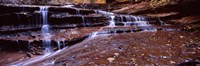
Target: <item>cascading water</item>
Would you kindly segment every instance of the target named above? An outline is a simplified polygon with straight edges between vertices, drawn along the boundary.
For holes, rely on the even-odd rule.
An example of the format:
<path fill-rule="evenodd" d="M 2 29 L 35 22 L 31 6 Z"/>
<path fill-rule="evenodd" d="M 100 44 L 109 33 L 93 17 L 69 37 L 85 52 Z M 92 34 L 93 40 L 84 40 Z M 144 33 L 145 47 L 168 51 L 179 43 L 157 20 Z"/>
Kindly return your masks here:
<path fill-rule="evenodd" d="M 43 53 L 44 51 L 44 55 L 43 56 L 39 56 L 23 62 L 21 62 L 10 66 L 28 66 L 33 63 L 37 62 L 45 58 L 50 55 L 52 51 L 51 46 L 51 41 L 50 26 L 48 24 L 48 7 L 46 6 L 41 6 L 40 8 L 40 12 L 43 24 L 41 29 L 42 39 L 43 39 L 42 42 L 44 50 Z"/>
<path fill-rule="evenodd" d="M 92 35 L 89 37 L 93 37 L 92 38 L 97 36 L 98 34 L 98 32 L 94 32 L 90 34 Z"/>
<path fill-rule="evenodd" d="M 81 15 L 80 12 L 79 8 L 78 10 L 77 8 L 76 13 L 77 15 Z"/>
<path fill-rule="evenodd" d="M 140 16 L 136 18 L 139 20 L 134 22 L 139 24 L 137 25 L 139 26 L 149 26 L 151 25 L 147 22 L 149 21 L 146 21 L 145 17 L 142 17 Z"/>
<path fill-rule="evenodd" d="M 110 17 L 109 26 L 107 27 L 115 27 L 115 18 L 114 13 L 110 12 L 103 11 L 99 10 L 95 10 L 95 13 L 98 14 L 108 15 Z"/>
<path fill-rule="evenodd" d="M 99 10 L 95 10 L 96 15 L 97 14 L 110 15 L 114 15 L 114 13 L 110 12 L 103 11 Z"/>
<path fill-rule="evenodd" d="M 71 8 L 75 6 L 71 4 L 70 4 L 68 5 L 64 5 L 64 7 Z"/>
<path fill-rule="evenodd" d="M 120 15 L 121 21 L 122 23 L 123 21 L 124 20 L 122 15 Z"/>
<path fill-rule="evenodd" d="M 85 28 L 86 25 L 85 18 L 81 13 L 79 9 L 76 9 L 76 15 L 80 16 L 82 19 L 82 23 Z"/>
<path fill-rule="evenodd" d="M 119 17 L 122 19 L 120 20 L 123 20 L 123 16 L 126 18 L 126 21 L 122 21 L 122 22 L 124 25 L 125 26 L 131 26 L 131 24 L 138 26 L 149 26 L 148 22 L 146 21 L 145 17 L 139 16 L 134 16 L 128 15 L 124 15 Z"/>
<path fill-rule="evenodd" d="M 161 25 L 167 25 L 163 22 L 165 21 L 162 21 L 159 17 L 158 19 Z"/>
<path fill-rule="evenodd" d="M 110 19 L 109 21 L 109 25 L 106 27 L 115 27 L 116 26 L 115 23 L 115 17 L 117 17 L 113 14 L 115 13 L 103 11 L 99 10 L 95 10 L 95 13 L 98 14 L 108 15 Z M 95 32 L 91 33 L 90 37 L 92 38 L 98 36 L 96 35 L 103 33 L 101 32 Z M 102 29 L 101 27 L 100 31 Z"/>
<path fill-rule="evenodd" d="M 101 14 L 104 15 L 109 16 L 110 21 L 109 19 L 108 23 L 109 21 L 109 25 L 106 27 L 112 27 L 110 28 L 111 30 L 113 26 L 114 27 L 118 28 L 116 23 L 119 23 L 117 22 L 115 22 L 115 18 L 119 20 L 118 21 L 124 24 L 125 27 L 134 26 L 144 30 L 144 31 L 152 28 L 148 22 L 147 20 L 146 22 L 146 18 L 141 16 L 137 16 L 127 15 L 119 15 L 119 17 L 118 16 L 118 15 L 111 12 L 108 12 L 99 10 L 95 10 L 96 15 L 97 14 Z M 98 35 L 102 34 L 111 33 L 108 31 L 107 33 L 105 30 L 105 33 L 102 33 L 101 31 L 99 32 L 95 32 L 91 33 L 90 37 L 96 37 Z M 113 32 L 114 34 L 118 32 L 116 31 L 110 31 Z M 134 32 L 134 30 L 129 31 L 132 32 Z M 127 30 L 124 30 L 124 34 L 126 31 Z M 119 19 L 117 18 L 121 18 Z"/>
<path fill-rule="evenodd" d="M 50 28 L 49 30 L 50 26 L 48 24 L 48 7 L 45 6 L 41 6 L 40 8 L 40 12 L 42 17 L 43 25 L 41 30 L 43 39 L 42 44 L 43 42 L 43 47 L 45 50 L 44 49 L 44 54 L 48 54 L 52 52 L 51 47 L 51 39 Z"/>
<path fill-rule="evenodd" d="M 60 41 L 57 41 L 58 49 L 61 50 L 61 45 Z"/>
<path fill-rule="evenodd" d="M 115 27 L 115 19 L 114 21 L 115 17 L 116 16 L 110 16 L 111 20 L 109 22 L 109 27 Z"/>
<path fill-rule="evenodd" d="M 84 16 L 81 16 L 83 25 L 85 28 L 86 25 Z"/>

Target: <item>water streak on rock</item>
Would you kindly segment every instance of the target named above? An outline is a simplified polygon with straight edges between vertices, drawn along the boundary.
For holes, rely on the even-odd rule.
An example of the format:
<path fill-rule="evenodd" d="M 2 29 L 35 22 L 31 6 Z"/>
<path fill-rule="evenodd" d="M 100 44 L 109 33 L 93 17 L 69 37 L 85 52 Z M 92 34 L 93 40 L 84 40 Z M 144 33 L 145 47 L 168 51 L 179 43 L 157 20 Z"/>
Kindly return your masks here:
<path fill-rule="evenodd" d="M 44 52 L 46 54 L 48 54 L 52 52 L 51 45 L 51 40 L 50 27 L 48 23 L 48 7 L 46 6 L 41 6 L 40 8 L 40 12 L 42 17 L 43 25 L 41 30 L 43 39 L 42 44 L 43 42 L 43 48 L 45 49 Z"/>

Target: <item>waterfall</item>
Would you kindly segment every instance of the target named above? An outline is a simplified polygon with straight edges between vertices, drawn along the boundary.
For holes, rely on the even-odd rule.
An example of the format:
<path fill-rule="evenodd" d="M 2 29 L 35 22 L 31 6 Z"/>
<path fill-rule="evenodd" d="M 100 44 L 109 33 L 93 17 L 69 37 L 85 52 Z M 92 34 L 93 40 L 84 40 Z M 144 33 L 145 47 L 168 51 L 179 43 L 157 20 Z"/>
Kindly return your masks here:
<path fill-rule="evenodd" d="M 80 10 L 78 9 L 76 9 L 76 13 L 77 15 L 81 15 L 80 12 Z"/>
<path fill-rule="evenodd" d="M 123 15 L 120 15 L 121 22 L 125 25 L 123 26 L 128 26 L 135 25 L 139 27 L 142 26 L 150 26 L 146 20 L 145 17 L 139 16 L 125 15 L 121 16 Z M 123 17 L 127 18 L 126 19 L 126 21 L 123 21 Z"/>
<path fill-rule="evenodd" d="M 121 21 L 122 23 L 123 21 L 124 20 L 122 15 L 120 15 Z"/>
<path fill-rule="evenodd" d="M 160 25 L 167 25 L 163 22 L 165 21 L 162 21 L 159 17 L 158 19 L 160 23 Z"/>
<path fill-rule="evenodd" d="M 51 47 L 51 40 L 50 27 L 48 24 L 48 7 L 44 6 L 42 6 L 40 7 L 40 11 L 42 18 L 42 23 L 43 21 L 42 29 L 41 30 L 43 39 L 42 44 L 43 42 L 43 47 L 45 50 L 44 49 L 44 54 L 48 54 L 52 52 Z"/>
<path fill-rule="evenodd" d="M 57 41 L 58 49 L 61 50 L 61 45 L 60 41 Z"/>
<path fill-rule="evenodd" d="M 48 7 L 44 6 L 41 6 L 40 8 L 40 12 L 42 17 L 43 25 L 48 24 Z"/>
<path fill-rule="evenodd" d="M 130 21 L 131 21 L 131 16 L 127 15 L 128 16 L 125 16 L 127 22 Z"/>
<path fill-rule="evenodd" d="M 76 15 L 80 16 L 82 19 L 82 23 L 85 28 L 86 25 L 85 18 L 81 13 L 79 9 L 76 9 Z"/>
<path fill-rule="evenodd" d="M 84 16 L 81 16 L 83 25 L 85 28 L 86 24 Z"/>
<path fill-rule="evenodd" d="M 109 16 L 110 20 L 109 21 L 109 26 L 107 27 L 115 27 L 115 18 L 114 13 L 110 12 L 103 11 L 99 10 L 95 10 L 96 15 L 97 14 L 101 14 Z"/>
<path fill-rule="evenodd" d="M 140 26 L 149 26 L 151 25 L 147 22 L 149 21 L 146 21 L 146 18 L 141 16 L 137 16 L 137 21 L 134 22 L 139 24 L 137 25 Z"/>
<path fill-rule="evenodd" d="M 133 16 L 132 16 L 135 21 L 139 21 L 138 18 L 139 17 Z"/>
<path fill-rule="evenodd" d="M 115 27 L 115 16 L 110 16 L 111 20 L 109 22 L 109 27 Z"/>

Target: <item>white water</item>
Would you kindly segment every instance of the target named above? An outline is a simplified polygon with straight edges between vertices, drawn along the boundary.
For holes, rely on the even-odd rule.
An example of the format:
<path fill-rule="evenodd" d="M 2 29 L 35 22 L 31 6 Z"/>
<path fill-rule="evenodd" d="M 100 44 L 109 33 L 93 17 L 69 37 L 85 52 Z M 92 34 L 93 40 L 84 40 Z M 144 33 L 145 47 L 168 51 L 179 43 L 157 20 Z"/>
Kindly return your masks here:
<path fill-rule="evenodd" d="M 63 38 L 59 37 L 58 39 L 57 37 L 57 44 L 58 50 L 60 50 L 64 47 L 66 47 L 65 44 L 65 38 Z"/>
<path fill-rule="evenodd" d="M 95 10 L 96 15 L 97 14 L 101 14 L 109 16 L 110 20 L 109 21 L 109 25 L 106 27 L 115 27 L 115 19 L 114 21 L 115 18 L 114 13 L 110 12 L 103 11 L 99 10 Z M 88 37 L 93 38 L 95 37 L 100 33 L 102 32 L 92 32 L 94 33 L 90 33 L 92 34 Z M 104 28 L 103 26 L 101 29 L 98 30 L 100 30 Z"/>
<path fill-rule="evenodd" d="M 110 18 L 108 27 L 115 27 L 115 18 L 114 13 L 110 12 L 103 11 L 99 10 L 95 10 L 96 15 L 97 14 L 101 14 L 109 16 L 109 18 Z"/>
<path fill-rule="evenodd" d="M 82 23 L 85 28 L 86 25 L 85 18 L 81 13 L 79 9 L 76 9 L 76 15 L 80 16 L 82 19 Z"/>
<path fill-rule="evenodd" d="M 64 7 L 71 8 L 75 6 L 71 4 L 70 4 L 68 5 L 64 5 Z"/>
<path fill-rule="evenodd" d="M 103 11 L 99 10 L 95 10 L 96 14 L 100 14 L 107 15 L 114 15 L 114 13 L 110 12 Z"/>
<path fill-rule="evenodd" d="M 61 42 L 59 41 L 57 41 L 58 49 L 61 50 Z"/>
<path fill-rule="evenodd" d="M 47 18 L 48 14 L 48 7 L 46 6 L 41 6 L 40 9 L 40 13 L 42 17 L 43 25 L 46 24 L 48 24 L 48 19 L 47 21 L 48 17 Z"/>
<path fill-rule="evenodd" d="M 167 25 L 163 22 L 165 21 L 162 21 L 159 17 L 158 19 L 161 25 Z"/>
<path fill-rule="evenodd" d="M 92 38 L 97 36 L 98 34 L 98 32 L 93 32 L 95 33 L 92 33 L 90 37 Z"/>
<path fill-rule="evenodd" d="M 77 15 L 81 15 L 80 12 L 80 10 L 78 9 L 76 9 L 76 13 Z"/>
<path fill-rule="evenodd" d="M 143 29 L 143 27 L 149 26 L 151 25 L 147 22 L 149 21 L 146 21 L 145 17 L 139 16 L 125 15 L 120 15 L 120 19 L 117 20 L 120 21 L 125 25 L 123 26 L 130 26 L 135 25 L 133 26 L 139 27 Z M 108 21 L 109 23 L 110 24 L 106 27 L 116 27 L 117 26 L 115 20 L 115 18 L 118 16 L 115 16 L 115 14 L 111 12 L 108 12 L 99 10 L 95 10 L 95 13 L 98 14 L 102 14 L 108 16 L 109 16 L 110 20 Z M 99 32 L 95 32 L 93 33 L 92 33 L 90 37 L 95 37 L 99 34 L 102 34 Z M 116 32 L 117 31 L 113 32 L 116 33 Z M 125 16 L 125 21 L 124 19 Z"/>
<path fill-rule="evenodd" d="M 119 17 L 121 18 L 121 22 L 123 22 L 123 20 L 124 20 L 122 15 Z"/>
<path fill-rule="evenodd" d="M 42 44 L 43 42 L 44 54 L 48 54 L 52 52 L 51 45 L 51 40 L 50 27 L 48 24 L 48 7 L 44 6 L 41 6 L 40 8 L 40 12 L 42 17 L 43 25 L 41 30 L 43 39 Z"/>
<path fill-rule="evenodd" d="M 111 20 L 109 22 L 109 27 L 115 27 L 115 16 L 110 16 Z"/>
<path fill-rule="evenodd" d="M 82 21 L 84 28 L 86 25 L 84 16 L 80 16 L 82 17 Z"/>
<path fill-rule="evenodd" d="M 146 21 L 145 17 L 139 16 L 125 15 L 121 15 L 120 18 L 122 22 L 124 25 L 125 26 L 131 26 L 131 24 L 132 24 L 139 27 L 142 26 L 149 26 L 151 25 L 147 22 L 149 21 Z M 126 19 L 126 21 L 123 21 L 123 17 L 127 18 Z"/>

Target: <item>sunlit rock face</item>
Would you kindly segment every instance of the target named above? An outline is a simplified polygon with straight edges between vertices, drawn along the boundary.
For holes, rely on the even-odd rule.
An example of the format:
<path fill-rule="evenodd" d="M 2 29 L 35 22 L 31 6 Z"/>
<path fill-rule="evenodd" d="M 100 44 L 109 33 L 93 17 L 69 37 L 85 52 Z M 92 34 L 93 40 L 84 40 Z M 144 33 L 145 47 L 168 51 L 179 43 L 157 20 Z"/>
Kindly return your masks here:
<path fill-rule="evenodd" d="M 73 0 L 53 0 L 51 1 L 50 2 L 50 3 L 59 4 L 69 4 L 73 3 Z"/>
<path fill-rule="evenodd" d="M 89 3 L 104 4 L 114 2 L 114 1 L 119 2 L 134 1 L 134 2 L 137 1 L 141 1 L 139 0 L 0 0 L 0 3 L 11 4 L 74 4 L 85 3 Z"/>
<path fill-rule="evenodd" d="M 142 0 L 0 0 L 0 3 L 9 4 L 77 4 L 84 3 L 91 4 L 89 3 L 102 4 L 106 4 L 114 2 L 133 2 L 131 3 L 135 2 L 144 1 Z"/>
<path fill-rule="evenodd" d="M 9 4 L 33 4 L 38 3 L 36 4 L 43 3 L 46 1 L 33 0 L 0 0 L 0 3 Z"/>
<path fill-rule="evenodd" d="M 104 4 L 116 1 L 117 2 L 121 2 L 132 1 L 136 2 L 134 1 L 141 1 L 139 0 L 0 0 L 0 3 L 11 4 L 70 4 L 74 3 L 72 4 L 86 3 L 93 3 L 100 4 Z"/>
<path fill-rule="evenodd" d="M 83 3 L 92 3 L 105 4 L 106 2 L 106 0 L 53 0 L 50 2 L 56 4 L 57 2 L 57 4 L 61 3 L 65 4 L 76 3 L 74 4 Z"/>
<path fill-rule="evenodd" d="M 76 3 L 74 4 L 83 3 L 93 3 L 102 4 L 106 4 L 106 0 L 0 0 L 0 3 L 11 4 L 67 4 Z"/>
<path fill-rule="evenodd" d="M 127 0 L 117 0 L 115 1 L 122 2 L 129 1 Z"/>

